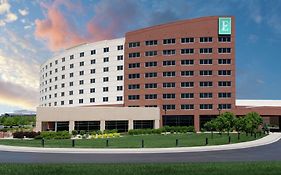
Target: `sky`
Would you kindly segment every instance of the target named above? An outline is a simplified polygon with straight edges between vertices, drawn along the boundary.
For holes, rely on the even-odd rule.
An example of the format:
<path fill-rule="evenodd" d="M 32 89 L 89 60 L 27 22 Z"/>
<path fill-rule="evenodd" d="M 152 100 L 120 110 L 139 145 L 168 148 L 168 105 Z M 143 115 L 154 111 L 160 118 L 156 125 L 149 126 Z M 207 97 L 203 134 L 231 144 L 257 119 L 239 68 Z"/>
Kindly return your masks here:
<path fill-rule="evenodd" d="M 45 0 L 0 0 L 0 113 L 9 112 L 21 109 L 35 110 L 39 102 L 39 73 L 40 65 L 54 54 L 79 43 L 90 42 L 121 37 L 128 31 L 163 23 L 184 19 L 190 19 L 205 16 L 226 16 L 233 15 L 236 19 L 236 95 L 238 99 L 281 99 L 281 58 L 280 54 L 281 44 L 281 1 L 275 0 L 163 0 Z"/>

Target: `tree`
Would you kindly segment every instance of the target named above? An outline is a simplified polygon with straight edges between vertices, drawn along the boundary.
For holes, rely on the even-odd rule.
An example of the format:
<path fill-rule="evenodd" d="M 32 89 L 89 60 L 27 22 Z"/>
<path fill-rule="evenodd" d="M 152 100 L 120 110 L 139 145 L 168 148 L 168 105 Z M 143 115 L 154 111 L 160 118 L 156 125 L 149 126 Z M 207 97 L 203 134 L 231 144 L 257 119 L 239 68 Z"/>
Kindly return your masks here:
<path fill-rule="evenodd" d="M 245 119 L 247 132 L 248 131 L 252 133 L 257 131 L 259 127 L 259 126 L 263 124 L 263 120 L 261 116 L 257 113 L 255 112 L 251 112 L 247 114 L 246 113 Z"/>
<path fill-rule="evenodd" d="M 217 128 L 220 133 L 224 131 L 227 131 L 229 135 L 229 132 L 233 131 L 234 126 L 235 122 L 235 118 L 236 118 L 234 114 L 230 112 L 227 112 L 223 113 L 214 120 L 217 122 Z"/>
<path fill-rule="evenodd" d="M 210 121 L 209 121 L 204 124 L 204 128 L 208 131 L 211 131 L 211 136 L 213 139 L 213 131 L 215 131 L 217 127 L 216 125 L 217 125 L 216 121 L 214 119 Z"/>
<path fill-rule="evenodd" d="M 234 127 L 235 129 L 238 133 L 242 131 L 245 131 L 245 118 L 243 117 L 237 117 L 234 122 Z"/>

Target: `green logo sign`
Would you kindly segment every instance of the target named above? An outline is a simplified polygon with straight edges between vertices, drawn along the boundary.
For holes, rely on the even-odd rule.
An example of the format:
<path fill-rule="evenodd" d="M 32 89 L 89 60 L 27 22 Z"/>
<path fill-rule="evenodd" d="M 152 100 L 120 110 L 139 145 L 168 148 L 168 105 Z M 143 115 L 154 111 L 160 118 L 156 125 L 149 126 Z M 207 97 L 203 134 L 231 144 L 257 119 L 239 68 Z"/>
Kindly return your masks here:
<path fill-rule="evenodd" d="M 227 34 L 227 35 L 231 34 L 231 18 L 224 17 L 220 17 L 222 18 L 219 18 L 219 33 L 220 35 L 224 35 Z"/>

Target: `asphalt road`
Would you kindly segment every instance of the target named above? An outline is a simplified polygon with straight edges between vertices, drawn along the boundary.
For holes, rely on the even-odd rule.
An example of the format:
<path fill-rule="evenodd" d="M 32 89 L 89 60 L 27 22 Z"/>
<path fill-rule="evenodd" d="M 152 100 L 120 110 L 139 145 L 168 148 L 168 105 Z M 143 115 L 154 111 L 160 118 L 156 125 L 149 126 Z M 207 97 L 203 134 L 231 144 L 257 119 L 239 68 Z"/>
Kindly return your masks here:
<path fill-rule="evenodd" d="M 222 151 L 197 152 L 193 153 L 164 153 L 142 154 L 83 154 L 49 153 L 31 153 L 9 152 L 0 151 L 0 163 L 6 162 L 21 163 L 135 163 L 168 162 L 201 162 L 244 161 L 281 161 L 281 140 L 280 140 L 272 144 L 250 148 L 232 150 Z"/>

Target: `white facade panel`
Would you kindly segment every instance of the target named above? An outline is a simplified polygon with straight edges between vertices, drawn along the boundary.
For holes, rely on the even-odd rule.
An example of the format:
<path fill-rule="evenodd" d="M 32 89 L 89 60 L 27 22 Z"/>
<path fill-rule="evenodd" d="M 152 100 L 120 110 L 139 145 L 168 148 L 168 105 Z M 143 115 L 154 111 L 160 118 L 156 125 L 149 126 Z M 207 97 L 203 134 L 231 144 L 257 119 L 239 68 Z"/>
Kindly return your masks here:
<path fill-rule="evenodd" d="M 124 48 L 125 38 L 119 38 L 121 39 L 106 40 L 82 45 L 68 49 L 56 56 L 55 56 L 47 61 L 41 66 L 40 79 L 40 106 L 72 106 L 95 105 L 122 104 L 124 103 L 123 99 L 124 73 L 124 69 L 117 70 L 117 66 L 124 66 L 124 59 L 117 60 L 118 56 L 124 57 Z M 108 97 L 108 102 L 104 102 L 103 97 Z M 109 52 L 104 52 L 104 48 L 109 48 Z M 122 80 L 117 80 L 117 76 L 122 76 Z M 95 102 L 90 102 L 91 97 L 95 99 Z M 108 88 L 108 92 L 104 92 L 103 88 Z M 117 101 L 117 97 L 122 96 L 121 100 Z M 95 54 L 91 54 L 91 50 L 95 50 Z M 104 82 L 104 78 L 108 77 L 108 81 Z M 79 55 L 84 52 L 84 57 Z M 83 98 L 83 103 L 78 101 Z M 83 93 L 79 93 L 79 90 L 83 90 Z M 69 104 L 70 100 L 72 100 L 73 104 Z M 74 59 L 69 59 L 73 55 Z M 122 89 L 117 90 L 117 86 Z M 108 72 L 107 72 L 103 69 L 108 69 Z M 104 61 L 108 58 L 108 62 Z M 74 77 L 70 77 L 72 73 Z M 94 78 L 94 82 L 90 81 Z M 79 83 L 83 80 L 83 84 Z M 90 92 L 94 87 L 94 91 Z M 73 96 L 69 94 L 73 92 Z M 65 61 L 62 61 L 64 57 Z"/>

